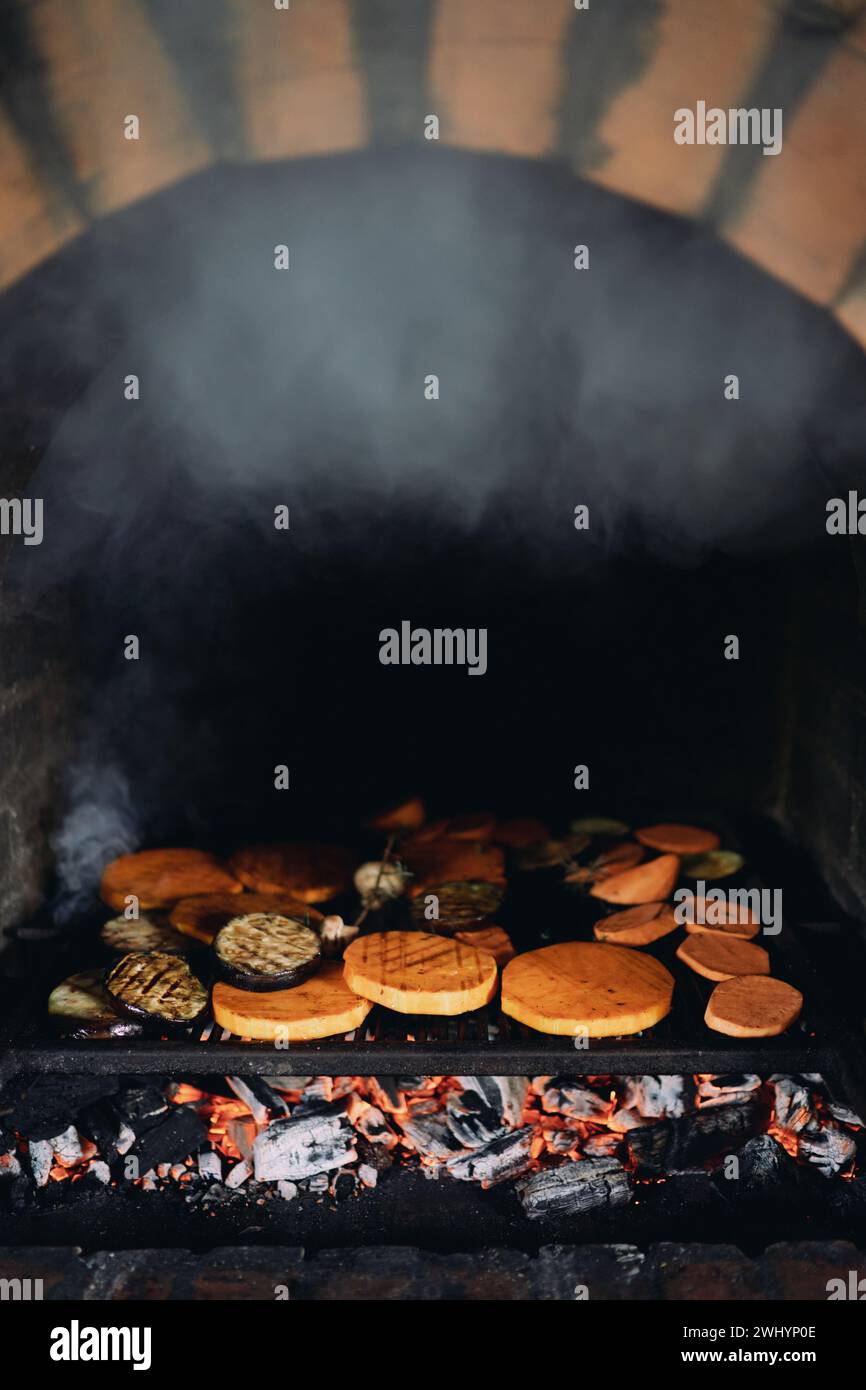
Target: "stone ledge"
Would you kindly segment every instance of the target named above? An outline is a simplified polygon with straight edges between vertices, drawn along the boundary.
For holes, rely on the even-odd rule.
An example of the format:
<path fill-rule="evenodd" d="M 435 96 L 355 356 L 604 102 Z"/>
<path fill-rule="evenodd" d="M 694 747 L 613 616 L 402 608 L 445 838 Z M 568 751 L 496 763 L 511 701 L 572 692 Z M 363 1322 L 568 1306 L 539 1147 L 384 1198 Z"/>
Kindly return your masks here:
<path fill-rule="evenodd" d="M 866 1275 L 866 1254 L 847 1241 L 780 1243 L 753 1259 L 730 1245 L 661 1243 L 643 1252 L 631 1245 L 546 1246 L 535 1256 L 503 1248 L 470 1253 L 438 1254 L 407 1246 L 325 1250 L 307 1257 L 298 1247 L 222 1247 L 200 1255 L 181 1249 L 102 1252 L 84 1257 L 77 1247 L 0 1248 L 0 1281 L 41 1279 L 45 1300 L 127 1301 L 270 1301 L 280 1297 L 301 1301 L 412 1301 L 435 1300 L 486 1301 L 624 1301 L 635 1300 L 696 1301 L 784 1300 L 827 1301 L 827 1280 L 842 1279 L 847 1284 Z"/>

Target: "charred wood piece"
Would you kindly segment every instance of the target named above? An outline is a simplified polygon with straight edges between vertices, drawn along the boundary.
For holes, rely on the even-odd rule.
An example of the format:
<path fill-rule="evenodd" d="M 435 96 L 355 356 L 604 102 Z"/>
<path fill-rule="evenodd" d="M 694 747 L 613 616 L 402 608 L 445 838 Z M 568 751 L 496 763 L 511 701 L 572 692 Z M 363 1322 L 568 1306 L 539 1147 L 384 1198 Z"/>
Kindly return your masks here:
<path fill-rule="evenodd" d="M 746 1103 L 728 1106 L 701 1108 L 685 1116 L 634 1129 L 626 1135 L 625 1141 L 629 1159 L 641 1175 L 659 1176 L 714 1160 L 741 1147 L 750 1138 L 765 1129 L 768 1116 L 767 1107 L 755 1099 Z"/>
<path fill-rule="evenodd" d="M 631 1181 L 623 1165 L 611 1158 L 586 1159 L 554 1168 L 543 1169 L 519 1185 L 521 1202 L 527 1216 L 531 1219 L 577 1215 L 587 1212 L 626 1206 L 631 1200 Z"/>
<path fill-rule="evenodd" d="M 464 1181 L 477 1181 L 487 1186 L 521 1175 L 531 1164 L 531 1148 L 534 1136 L 533 1127 L 527 1126 L 521 1129 L 513 1130 L 468 1154 L 451 1158 L 446 1165 L 451 1177 Z"/>

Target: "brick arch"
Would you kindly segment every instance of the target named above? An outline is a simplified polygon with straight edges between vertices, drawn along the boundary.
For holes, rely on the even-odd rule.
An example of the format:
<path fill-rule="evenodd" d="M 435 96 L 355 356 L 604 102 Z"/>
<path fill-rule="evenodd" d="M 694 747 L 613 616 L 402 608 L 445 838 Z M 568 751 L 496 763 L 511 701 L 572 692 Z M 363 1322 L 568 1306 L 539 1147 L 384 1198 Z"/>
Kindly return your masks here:
<path fill-rule="evenodd" d="M 292 0 L 287 11 L 268 0 L 154 0 L 20 0 L 2 21 L 0 119 L 0 286 L 10 285 L 96 220 L 222 160 L 261 161 L 344 152 L 410 139 L 423 146 L 423 117 L 437 114 L 443 142 L 460 148 L 566 162 L 575 174 L 624 195 L 712 225 L 728 243 L 810 299 L 828 307 L 866 348 L 866 0 L 592 0 L 584 12 L 557 0 Z M 702 98 L 712 105 L 782 106 L 785 142 L 781 156 L 766 159 L 754 148 L 675 146 L 672 111 Z M 127 114 L 138 114 L 143 136 L 138 142 L 123 140 L 121 123 Z"/>

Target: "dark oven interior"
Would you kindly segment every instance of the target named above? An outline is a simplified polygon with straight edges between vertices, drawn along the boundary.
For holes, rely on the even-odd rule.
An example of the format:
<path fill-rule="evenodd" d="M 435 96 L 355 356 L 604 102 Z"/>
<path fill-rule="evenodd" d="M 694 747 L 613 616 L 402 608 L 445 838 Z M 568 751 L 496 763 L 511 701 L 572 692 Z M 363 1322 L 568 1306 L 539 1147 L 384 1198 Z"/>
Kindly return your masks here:
<path fill-rule="evenodd" d="M 861 579 L 856 537 L 827 535 L 826 501 L 858 487 L 866 415 L 863 353 L 824 315 L 696 228 L 540 165 L 440 150 L 432 174 L 398 151 L 208 172 L 105 220 L 3 295 L 3 456 L 7 490 L 45 499 L 45 540 L 32 548 L 4 540 L 0 773 L 4 1113 L 0 1125 L 28 1138 L 28 1162 L 8 1163 L 11 1241 L 89 1241 L 107 1248 L 155 1243 L 148 1215 L 155 1192 L 179 1214 L 185 1243 L 416 1244 L 443 1251 L 496 1245 L 533 1253 L 547 1242 L 732 1240 L 755 1252 L 778 1240 L 865 1235 L 859 1106 L 866 1100 L 864 1017 L 864 678 Z M 353 844 L 361 860 L 383 847 L 362 825 L 372 811 L 417 792 L 433 817 L 478 809 L 543 819 L 557 833 L 585 813 L 712 825 L 746 860 L 742 884 L 783 890 L 785 909 L 774 962 L 807 999 L 801 1023 L 779 1039 L 721 1039 L 702 1024 L 708 991 L 660 946 L 678 981 L 675 1011 L 654 1030 L 594 1046 L 589 1070 L 573 1043 L 512 1024 L 492 1008 L 456 1022 L 376 1016 L 356 1034 L 280 1051 L 206 1029 L 175 1040 L 76 1042 L 52 1037 L 43 1018 L 47 990 L 93 950 L 99 874 L 107 859 L 144 845 L 190 845 L 225 854 L 244 841 L 317 838 Z M 245 1176 L 227 1181 L 261 1127 L 309 1112 L 354 1159 L 298 1179 L 289 1161 L 253 1220 Z M 507 1177 L 515 1128 L 545 1152 L 627 1157 L 631 1201 L 602 1173 L 603 1194 L 542 1194 L 533 1213 Z M 518 948 L 592 933 L 588 904 L 552 882 L 516 878 L 503 918 Z M 381 631 L 401 625 L 487 630 L 487 670 L 381 664 Z M 454 1157 L 453 1112 L 507 1141 L 469 1182 L 432 1182 Z M 589 289 L 566 256 L 575 224 L 599 251 Z M 717 1163 L 733 1143 L 749 1173 L 732 1200 Z M 41 1146 L 71 1126 L 85 1142 L 68 1162 Z M 387 1134 L 351 1136 L 349 1115 L 373 1109 Z M 220 1168 L 219 1201 L 211 1174 L 185 1161 L 202 1143 Z M 271 247 L 290 244 L 292 270 L 275 280 Z M 504 1120 L 507 1077 L 532 1081 Z M 150 1162 L 126 1183 L 122 1162 L 129 1151 Z M 609 1118 L 630 1109 L 641 1121 L 610 1134 Z M 726 400 L 720 383 L 735 370 L 741 398 Z M 708 1139 L 700 1126 L 724 1110 L 729 1118 Z M 51 1077 L 76 1081 L 60 1104 Z"/>

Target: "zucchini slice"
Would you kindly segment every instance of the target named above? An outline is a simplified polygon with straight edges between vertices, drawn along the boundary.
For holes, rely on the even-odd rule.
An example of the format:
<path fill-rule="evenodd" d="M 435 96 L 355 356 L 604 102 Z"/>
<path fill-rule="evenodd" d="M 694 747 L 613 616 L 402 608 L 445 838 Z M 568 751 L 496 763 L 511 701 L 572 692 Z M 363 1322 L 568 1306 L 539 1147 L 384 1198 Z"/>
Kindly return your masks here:
<path fill-rule="evenodd" d="M 318 968 L 321 958 L 321 939 L 311 928 L 296 920 L 276 913 L 255 912 L 235 917 L 218 932 L 214 941 L 214 950 L 219 971 L 223 978 L 240 988 L 260 992 L 291 988 L 311 976 Z"/>
<path fill-rule="evenodd" d="M 164 951 L 130 952 L 114 964 L 105 976 L 104 984 L 109 997 L 121 1013 L 140 1022 L 168 1031 L 186 1028 L 197 1022 L 205 1013 L 208 1003 L 207 991 L 182 958 Z"/>
<path fill-rule="evenodd" d="M 137 921 L 118 916 L 106 921 L 101 929 L 101 938 L 105 946 L 116 954 L 156 950 L 167 951 L 173 954 L 185 954 L 193 948 L 191 942 L 170 926 L 164 925 L 150 917 L 142 915 Z"/>
<path fill-rule="evenodd" d="M 56 986 L 49 995 L 48 1010 L 50 1022 L 66 1036 L 80 1040 L 138 1036 L 142 1031 L 141 1025 L 122 1017 L 114 1007 L 103 986 L 101 968 L 76 972 Z"/>

